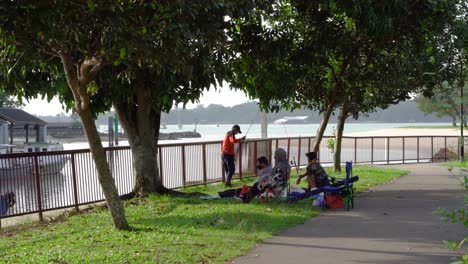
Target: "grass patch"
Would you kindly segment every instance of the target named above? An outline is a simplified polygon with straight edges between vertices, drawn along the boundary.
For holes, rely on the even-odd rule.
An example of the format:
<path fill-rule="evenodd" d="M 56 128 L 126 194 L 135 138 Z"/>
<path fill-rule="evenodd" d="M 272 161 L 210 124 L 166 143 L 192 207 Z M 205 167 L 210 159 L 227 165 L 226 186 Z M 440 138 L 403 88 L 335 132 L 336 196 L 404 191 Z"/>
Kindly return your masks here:
<path fill-rule="evenodd" d="M 318 214 L 318 210 L 311 206 L 311 200 L 307 199 L 293 204 L 274 203 L 264 204 L 256 200 L 246 205 L 233 199 L 209 200 L 201 200 L 194 198 L 178 198 L 153 195 L 144 199 L 136 199 L 126 202 L 126 211 L 132 230 L 128 231 L 116 231 L 113 227 L 107 210 L 94 210 L 93 213 L 75 215 L 66 218 L 60 223 L 39 223 L 4 229 L 0 230 L 0 263 L 148 263 L 222 263 L 245 253 L 261 241 L 285 229 L 302 223 Z M 356 185 L 359 190 L 364 190 L 370 186 L 392 180 L 407 173 L 406 171 L 371 167 L 355 167 L 354 174 L 360 176 L 360 180 Z M 225 188 L 220 184 L 211 184 L 207 186 L 191 187 L 184 190 L 212 193 Z M 255 179 L 251 178 L 232 182 L 237 186 L 250 183 Z M 296 172 L 291 178 L 297 178 Z"/>
<path fill-rule="evenodd" d="M 448 162 L 444 163 L 444 165 L 450 167 L 467 168 L 468 166 L 468 161 L 461 162 L 459 161 L 450 161 L 452 162 Z"/>

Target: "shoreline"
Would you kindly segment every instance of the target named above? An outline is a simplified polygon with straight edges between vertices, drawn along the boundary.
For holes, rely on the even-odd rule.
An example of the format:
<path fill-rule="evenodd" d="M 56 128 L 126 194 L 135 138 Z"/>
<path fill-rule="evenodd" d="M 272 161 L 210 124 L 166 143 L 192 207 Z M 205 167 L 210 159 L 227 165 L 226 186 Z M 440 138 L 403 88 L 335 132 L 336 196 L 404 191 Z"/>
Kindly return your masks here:
<path fill-rule="evenodd" d="M 367 131 L 343 133 L 343 136 L 356 137 L 382 137 L 389 136 L 387 137 L 402 136 L 459 136 L 460 132 L 459 128 L 408 128 L 387 128 Z M 198 138 L 190 138 L 168 139 L 160 139 L 159 142 L 163 143 L 186 142 L 217 141 L 221 141 L 223 137 L 216 138 L 212 136 L 202 137 Z M 87 143 L 87 139 L 85 136 L 81 137 L 61 138 L 55 138 L 49 135 L 49 142 L 56 142 L 64 144 L 79 143 Z M 101 135 L 101 139 L 103 143 L 108 143 L 108 137 Z M 119 141 L 127 141 L 127 137 L 119 137 Z M 312 137 L 315 135 L 300 135 L 304 137 Z M 291 137 L 298 137 L 298 135 L 288 135 Z M 269 138 L 277 138 L 277 137 L 269 135 Z M 323 136 L 331 137 L 331 135 L 327 134 Z M 257 139 L 257 137 L 250 137 L 253 139 Z M 468 136 L 468 131 L 466 131 L 466 136 Z"/>
<path fill-rule="evenodd" d="M 381 136 L 460 136 L 460 128 L 417 128 L 410 128 L 404 127 L 406 128 L 388 128 L 376 130 L 357 132 L 348 133 L 344 133 L 344 136 L 364 137 Z M 467 137 L 468 135 L 468 131 L 466 131 Z"/>

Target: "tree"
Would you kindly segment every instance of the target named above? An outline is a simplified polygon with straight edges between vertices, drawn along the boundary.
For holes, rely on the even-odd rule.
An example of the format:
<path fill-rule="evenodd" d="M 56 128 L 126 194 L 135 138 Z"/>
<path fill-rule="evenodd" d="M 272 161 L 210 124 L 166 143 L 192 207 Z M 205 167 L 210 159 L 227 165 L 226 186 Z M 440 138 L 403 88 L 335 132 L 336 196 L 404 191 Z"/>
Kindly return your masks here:
<path fill-rule="evenodd" d="M 125 4 L 116 3 L 104 5 L 95 4 L 91 1 L 79 3 L 68 1 L 31 2 L 27 1 L 8 1 L 0 3 L 0 17 L 3 22 L 0 33 L 1 44 L 0 57 L 1 84 L 3 89 L 15 93 L 19 96 L 29 98 L 41 94 L 50 98 L 56 94 L 67 106 L 72 108 L 81 118 L 98 174 L 99 181 L 103 190 L 115 227 L 121 229 L 128 228 L 124 210 L 118 194 L 94 120 L 95 114 L 106 109 L 93 103 L 93 96 L 99 88 L 96 84 L 96 77 L 105 66 L 111 65 L 124 56 L 129 45 L 128 36 L 134 37 L 138 34 L 135 27 L 141 24 L 138 11 L 141 6 L 133 3 Z M 17 19 L 19 16 L 26 19 Z"/>
<path fill-rule="evenodd" d="M 346 1 L 280 1 L 268 14 L 260 13 L 257 20 L 241 21 L 239 37 L 233 39 L 246 50 L 256 51 L 244 57 L 240 56 L 234 60 L 234 86 L 243 87 L 252 94 L 259 96 L 262 104 L 270 109 L 280 106 L 292 109 L 299 107 L 305 107 L 317 109 L 325 114 L 317 134 L 313 150 L 317 151 L 330 116 L 335 108 L 341 107 L 335 142 L 335 169 L 339 170 L 341 141 L 344 122 L 350 113 L 369 112 L 378 107 L 385 108 L 389 105 L 409 98 L 409 93 L 419 89 L 425 83 L 425 79 L 421 77 L 424 69 L 435 67 L 437 63 L 429 63 L 431 57 L 436 51 L 436 37 L 444 28 L 446 21 L 453 17 L 454 2 L 437 1 L 409 2 L 362 2 L 358 3 Z M 270 69 L 268 74 L 259 73 L 256 69 Z M 260 38 L 262 44 L 253 49 L 254 43 L 258 43 Z M 273 107 L 268 106 L 272 101 L 276 103 Z M 267 86 L 265 94 L 260 92 Z"/>
<path fill-rule="evenodd" d="M 149 41 L 146 51 L 151 52 L 144 63 L 128 59 L 122 60 L 121 65 L 107 68 L 105 74 L 98 77 L 97 82 L 101 88 L 98 92 L 101 103 L 105 105 L 112 104 L 127 135 L 131 146 L 134 165 L 137 176 L 134 190 L 135 194 L 142 195 L 153 192 L 160 193 L 177 193 L 166 188 L 162 183 L 157 163 L 159 129 L 161 118 L 161 112 L 168 112 L 174 105 L 183 104 L 197 100 L 203 91 L 222 82 L 226 73 L 225 60 L 226 55 L 225 50 L 228 45 L 228 38 L 225 31 L 231 30 L 232 19 L 249 15 L 248 11 L 254 7 L 249 1 L 226 1 L 215 0 L 202 2 L 184 1 L 168 1 L 164 3 L 158 3 L 158 8 L 163 10 L 164 17 L 158 12 L 158 20 L 151 24 L 145 24 Z M 107 76 L 117 76 L 112 78 Z"/>
<path fill-rule="evenodd" d="M 456 126 L 456 117 L 466 126 L 466 121 L 465 116 L 468 110 L 468 92 L 465 87 L 468 76 L 468 71 L 464 70 L 468 61 L 466 54 L 468 47 L 468 41 L 466 36 L 468 35 L 468 4 L 465 0 L 457 5 L 455 18 L 447 27 L 443 34 L 446 41 L 440 43 L 440 48 L 443 52 L 443 57 L 436 58 L 443 61 L 443 67 L 434 71 L 429 71 L 424 74 L 434 77 L 435 90 L 429 96 L 419 95 L 417 99 L 418 105 L 421 111 L 428 113 L 435 113 L 439 116 L 451 116 L 453 120 L 453 125 Z M 463 105 L 463 112 L 461 105 Z"/>
<path fill-rule="evenodd" d="M 18 101 L 14 96 L 11 96 L 5 93 L 0 93 L 0 107 L 3 108 L 20 108 L 25 105 L 23 103 Z"/>
<path fill-rule="evenodd" d="M 447 83 L 446 87 L 437 87 L 434 93 L 431 97 L 426 97 L 422 95 L 418 95 L 416 99 L 419 109 L 423 112 L 427 114 L 435 113 L 438 117 L 449 116 L 452 118 L 452 126 L 456 128 L 456 124 L 457 118 L 461 121 L 460 114 L 461 116 L 460 107 L 460 94 L 459 87 L 455 86 L 449 86 Z M 466 113 L 468 110 L 468 106 L 464 106 L 464 112 Z M 468 91 L 464 92 L 464 97 L 468 97 Z"/>
<path fill-rule="evenodd" d="M 231 28 L 232 19 L 249 15 L 249 10 L 253 8 L 251 1 L 157 1 L 113 2 L 89 0 L 81 3 L 54 1 L 40 3 L 25 1 L 2 3 L 0 7 L 0 16 L 4 22 L 2 29 L 2 78 L 0 82 L 5 89 L 11 89 L 18 94 L 27 97 L 32 97 L 39 93 L 48 96 L 59 95 L 60 99 L 80 115 L 98 168 L 102 186 L 113 191 L 106 191 L 106 200 L 118 203 L 118 198 L 93 120 L 97 113 L 104 112 L 113 106 L 118 114 L 120 121 L 128 136 L 132 151 L 137 178 L 135 191 L 142 194 L 152 192 L 164 193 L 168 191 L 162 184 L 158 172 L 156 158 L 161 111 L 169 111 L 174 103 L 185 103 L 196 100 L 203 90 L 222 81 L 225 70 L 224 64 L 225 58 L 224 50 L 228 39 L 225 32 Z M 30 19 L 18 21 L 15 17 L 26 17 Z M 123 217 L 123 210 L 118 209 L 119 214 Z M 125 228 L 123 220 L 118 226 Z"/>

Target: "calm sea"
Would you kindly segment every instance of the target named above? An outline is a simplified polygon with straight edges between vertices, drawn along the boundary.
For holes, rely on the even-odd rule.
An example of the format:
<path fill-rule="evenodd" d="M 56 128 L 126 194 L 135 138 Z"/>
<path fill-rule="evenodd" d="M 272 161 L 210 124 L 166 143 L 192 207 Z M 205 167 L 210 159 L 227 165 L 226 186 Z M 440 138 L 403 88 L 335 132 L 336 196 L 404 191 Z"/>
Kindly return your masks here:
<path fill-rule="evenodd" d="M 169 144 L 181 142 L 190 142 L 209 141 L 222 140 L 226 132 L 231 129 L 232 125 L 225 124 L 199 125 L 189 124 L 191 125 L 183 125 L 181 129 L 176 125 L 167 125 L 167 129 L 161 129 L 160 132 L 165 133 L 189 131 L 195 131 L 201 134 L 201 138 L 187 138 L 176 140 L 161 140 L 159 144 Z M 315 136 L 319 124 L 294 124 L 282 125 L 268 124 L 268 137 L 282 137 Z M 357 132 L 372 131 L 389 128 L 393 128 L 413 126 L 446 126 L 450 124 L 446 123 L 349 123 L 345 125 L 344 133 L 352 133 Z M 245 135 L 249 138 L 261 138 L 261 128 L 260 124 L 239 124 L 243 133 L 239 136 Z M 64 145 L 64 149 L 73 149 L 88 148 L 87 142 L 78 142 L 76 143 L 69 143 Z M 334 129 L 336 129 L 336 123 L 329 123 L 324 135 L 332 135 Z M 100 126 L 99 129 L 106 132 L 107 126 Z M 128 142 L 122 141 L 118 145 L 128 145 Z M 108 143 L 103 138 L 103 145 L 108 147 Z"/>

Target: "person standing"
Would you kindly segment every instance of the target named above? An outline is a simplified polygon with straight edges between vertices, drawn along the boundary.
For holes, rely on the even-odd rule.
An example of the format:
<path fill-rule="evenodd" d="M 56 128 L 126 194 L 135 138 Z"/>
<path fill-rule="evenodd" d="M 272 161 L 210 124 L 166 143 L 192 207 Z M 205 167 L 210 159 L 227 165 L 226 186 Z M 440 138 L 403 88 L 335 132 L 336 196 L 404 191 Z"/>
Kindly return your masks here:
<path fill-rule="evenodd" d="M 231 187 L 231 180 L 233 175 L 235 171 L 235 156 L 234 147 L 235 143 L 243 142 L 245 140 L 245 136 L 239 139 L 236 139 L 236 135 L 242 133 L 239 125 L 234 125 L 231 130 L 227 132 L 224 138 L 222 146 L 222 158 L 225 176 L 226 178 L 225 183 L 226 187 Z"/>

